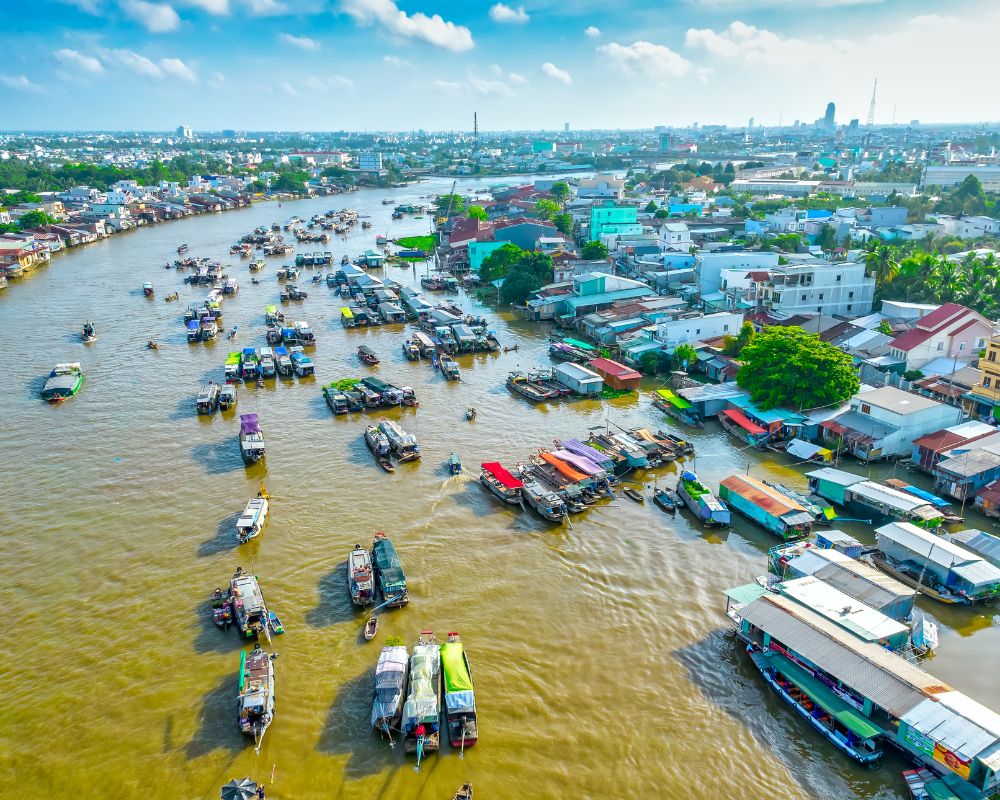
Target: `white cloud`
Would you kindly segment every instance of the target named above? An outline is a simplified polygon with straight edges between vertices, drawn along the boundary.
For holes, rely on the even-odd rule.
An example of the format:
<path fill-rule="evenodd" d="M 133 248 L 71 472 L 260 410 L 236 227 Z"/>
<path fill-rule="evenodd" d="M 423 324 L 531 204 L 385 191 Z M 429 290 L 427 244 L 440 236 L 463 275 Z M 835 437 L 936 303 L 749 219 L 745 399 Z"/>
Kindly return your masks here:
<path fill-rule="evenodd" d="M 595 26 L 588 26 L 584 31 L 585 35 L 590 38 L 598 38 L 601 34 L 601 30 Z"/>
<path fill-rule="evenodd" d="M 106 55 L 105 60 L 113 60 L 124 69 L 144 77 L 160 80 L 163 76 L 163 70 L 155 63 L 146 57 L 127 49 L 116 49 L 109 51 L 105 51 Z"/>
<path fill-rule="evenodd" d="M 491 80 L 472 75 L 469 75 L 469 85 L 472 90 L 481 95 L 488 96 L 506 97 L 509 98 L 514 97 L 515 94 L 509 84 L 499 80 Z"/>
<path fill-rule="evenodd" d="M 546 62 L 541 67 L 542 71 L 547 75 L 568 85 L 572 83 L 572 75 L 567 71 L 559 68 L 550 62 Z"/>
<path fill-rule="evenodd" d="M 142 25 L 151 33 L 162 33 L 176 30 L 180 24 L 180 18 L 171 5 L 149 2 L 145 0 L 121 0 L 120 6 L 125 15 Z"/>
<path fill-rule="evenodd" d="M 667 47 L 644 41 L 637 41 L 629 45 L 622 45 L 614 42 L 597 47 L 597 51 L 604 55 L 619 69 L 627 75 L 641 76 L 655 80 L 684 77 L 692 70 L 693 64 L 684 57 Z"/>
<path fill-rule="evenodd" d="M 75 50 L 63 48 L 54 52 L 54 56 L 59 63 L 76 71 L 92 74 L 100 74 L 104 72 L 104 68 L 100 60 L 94 57 L 85 55 Z"/>
<path fill-rule="evenodd" d="M 283 15 L 289 12 L 286 4 L 277 0 L 245 0 L 247 11 L 252 16 L 258 16 L 262 17 Z"/>
<path fill-rule="evenodd" d="M 1 84 L 13 90 L 34 93 L 44 93 L 43 87 L 31 81 L 24 75 L 12 76 L 4 75 L 0 75 L 0 84 Z"/>
<path fill-rule="evenodd" d="M 165 76 L 172 77 L 192 83 L 197 82 L 197 74 L 181 60 L 176 58 L 164 58 L 159 60 L 159 64 Z"/>
<path fill-rule="evenodd" d="M 229 0 L 184 0 L 185 4 L 192 7 L 198 8 L 210 14 L 218 16 L 228 15 L 230 13 Z"/>
<path fill-rule="evenodd" d="M 97 16 L 101 14 L 102 9 L 100 0 L 61 0 L 69 5 L 73 6 L 86 13 Z"/>
<path fill-rule="evenodd" d="M 353 89 L 355 85 L 353 80 L 344 76 L 339 75 L 335 75 L 328 79 L 331 84 L 338 87 L 348 89 Z"/>
<path fill-rule="evenodd" d="M 284 93 L 291 97 L 299 97 L 298 93 L 292 85 L 287 82 L 282 82 L 279 87 Z"/>
<path fill-rule="evenodd" d="M 460 84 L 455 82 L 439 80 L 432 81 L 432 85 L 437 89 L 448 94 L 457 94 L 462 88 Z"/>
<path fill-rule="evenodd" d="M 318 50 L 320 46 L 314 39 L 303 36 L 301 37 L 286 33 L 280 33 L 277 38 L 284 43 L 303 50 Z"/>
<path fill-rule="evenodd" d="M 215 71 L 210 74 L 207 84 L 213 88 L 220 89 L 224 87 L 225 83 L 225 75 L 219 71 Z"/>
<path fill-rule="evenodd" d="M 498 2 L 490 8 L 489 14 L 490 18 L 499 23 L 521 24 L 528 23 L 530 16 L 526 12 L 523 6 L 515 8 L 508 6 L 501 2 Z"/>
<path fill-rule="evenodd" d="M 335 75 L 327 78 L 319 77 L 314 75 L 310 75 L 305 78 L 304 84 L 306 88 L 314 92 L 325 92 L 332 88 L 349 89 L 354 89 L 354 82 L 350 79 L 339 75 Z"/>
<path fill-rule="evenodd" d="M 412 67 L 412 64 L 408 61 L 393 55 L 385 55 L 383 58 L 384 63 L 397 68 L 405 68 Z"/>
<path fill-rule="evenodd" d="M 530 82 L 526 77 L 518 73 L 512 72 L 508 74 L 508 80 L 512 83 L 518 85 L 526 85 Z"/>
<path fill-rule="evenodd" d="M 409 14 L 399 9 L 394 0 L 341 0 L 341 9 L 358 23 L 364 25 L 377 25 L 390 34 L 404 38 L 422 41 L 446 49 L 459 52 L 474 48 L 474 43 L 470 30 L 466 27 L 445 20 L 439 15 L 428 16 L 420 12 Z"/>

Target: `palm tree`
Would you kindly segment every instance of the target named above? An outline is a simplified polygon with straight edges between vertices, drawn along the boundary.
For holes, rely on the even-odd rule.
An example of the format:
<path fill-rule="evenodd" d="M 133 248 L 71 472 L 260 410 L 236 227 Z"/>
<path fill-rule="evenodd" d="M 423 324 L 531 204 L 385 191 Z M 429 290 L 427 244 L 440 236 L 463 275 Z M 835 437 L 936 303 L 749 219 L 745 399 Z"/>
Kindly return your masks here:
<path fill-rule="evenodd" d="M 899 264 L 896 258 L 897 254 L 895 249 L 885 244 L 879 244 L 868 252 L 865 258 L 865 263 L 870 274 L 874 276 L 877 288 L 884 288 L 895 279 L 899 271 Z"/>
<path fill-rule="evenodd" d="M 950 302 L 960 295 L 965 288 L 967 281 L 960 265 L 943 256 L 937 262 L 934 269 L 928 277 L 926 284 L 936 302 Z"/>

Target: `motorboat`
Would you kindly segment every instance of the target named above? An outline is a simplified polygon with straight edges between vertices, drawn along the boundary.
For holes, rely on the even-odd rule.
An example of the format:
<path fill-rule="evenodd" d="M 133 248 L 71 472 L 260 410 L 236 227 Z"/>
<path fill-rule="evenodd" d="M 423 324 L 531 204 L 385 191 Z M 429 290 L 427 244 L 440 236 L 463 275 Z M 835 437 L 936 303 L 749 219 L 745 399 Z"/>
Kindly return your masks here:
<path fill-rule="evenodd" d="M 218 408 L 220 400 L 220 390 L 218 385 L 213 382 L 208 382 L 203 387 L 196 400 L 196 406 L 198 414 L 203 415 L 210 415 Z"/>
<path fill-rule="evenodd" d="M 235 526 L 238 543 L 242 544 L 260 535 L 262 531 L 269 512 L 268 498 L 256 497 L 249 500 L 244 510 L 238 519 Z"/>
<path fill-rule="evenodd" d="M 50 372 L 41 392 L 42 398 L 50 403 L 59 403 L 70 397 L 75 396 L 82 388 L 84 377 L 81 366 L 79 362 L 57 363 Z"/>
<path fill-rule="evenodd" d="M 362 607 L 372 605 L 375 601 L 375 585 L 370 553 L 357 543 L 349 554 L 347 565 L 348 586 L 353 604 Z"/>

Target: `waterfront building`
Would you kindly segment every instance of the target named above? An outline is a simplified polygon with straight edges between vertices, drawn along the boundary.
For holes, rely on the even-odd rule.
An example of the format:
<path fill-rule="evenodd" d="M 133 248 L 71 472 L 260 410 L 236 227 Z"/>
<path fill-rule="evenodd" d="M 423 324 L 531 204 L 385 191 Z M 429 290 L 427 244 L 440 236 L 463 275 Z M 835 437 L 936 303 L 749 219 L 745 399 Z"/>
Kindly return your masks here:
<path fill-rule="evenodd" d="M 963 395 L 963 406 L 970 415 L 984 419 L 989 418 L 1000 421 L 1000 335 L 991 337 L 985 346 L 985 353 L 978 360 L 979 377 L 975 384 L 967 394 Z"/>

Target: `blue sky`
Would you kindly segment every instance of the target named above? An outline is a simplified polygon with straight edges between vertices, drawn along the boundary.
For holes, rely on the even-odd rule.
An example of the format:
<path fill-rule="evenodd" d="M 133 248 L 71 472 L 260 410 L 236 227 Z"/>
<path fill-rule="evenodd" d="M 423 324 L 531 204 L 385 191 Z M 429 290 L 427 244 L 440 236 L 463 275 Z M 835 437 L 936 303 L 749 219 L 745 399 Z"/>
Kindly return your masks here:
<path fill-rule="evenodd" d="M 995 80 L 1000 71 L 1000 50 L 993 39 L 1000 26 L 1000 2 L 985 0 L 948 4 L 924 0 L 545 0 L 512 3 L 441 0 L 0 0 L 4 22 L 0 37 L 0 99 L 5 109 L 3 129 L 171 129 L 184 122 L 197 129 L 304 130 L 468 129 L 475 110 L 484 129 L 632 127 L 718 123 L 743 126 L 752 115 L 759 124 L 815 120 L 830 99 L 838 105 L 838 121 L 866 117 L 874 77 L 879 79 L 876 122 L 903 121 L 975 121 L 1000 119 Z"/>

